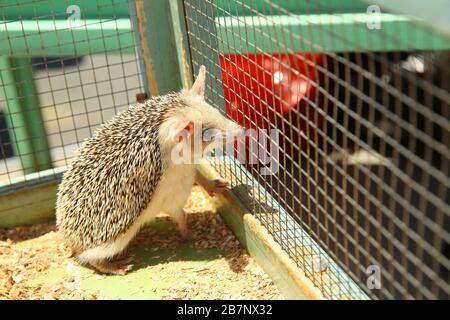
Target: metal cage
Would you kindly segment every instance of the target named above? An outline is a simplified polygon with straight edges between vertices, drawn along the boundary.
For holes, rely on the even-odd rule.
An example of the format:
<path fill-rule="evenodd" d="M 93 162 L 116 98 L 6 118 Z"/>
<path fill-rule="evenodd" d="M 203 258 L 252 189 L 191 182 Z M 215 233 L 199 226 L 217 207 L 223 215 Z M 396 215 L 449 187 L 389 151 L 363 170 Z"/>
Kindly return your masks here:
<path fill-rule="evenodd" d="M 0 40 L 2 44 L 0 50 L 0 80 L 2 87 L 0 95 L 0 186 L 2 194 L 15 191 L 18 183 L 23 187 L 38 183 L 44 180 L 57 178 L 83 140 L 91 136 L 97 126 L 134 102 L 136 94 L 143 91 L 143 83 L 136 50 L 140 48 L 134 34 L 133 19 L 128 0 L 68 1 L 15 1 L 3 1 L 0 5 Z"/>
<path fill-rule="evenodd" d="M 205 64 L 210 72 L 207 95 L 211 103 L 247 128 L 279 131 L 275 159 L 279 171 L 265 175 L 261 169 L 266 164 L 261 161 L 251 164 L 230 158 L 215 164 L 217 171 L 233 180 L 234 191 L 275 239 L 327 298 L 449 298 L 449 271 L 450 184 L 449 173 L 450 155 L 449 24 L 442 19 L 449 6 L 441 1 L 432 2 L 424 9 L 419 0 L 388 5 L 385 1 L 275 1 L 185 0 L 184 5 L 193 69 Z M 248 161 L 251 151 L 247 145 L 243 159 Z"/>
<path fill-rule="evenodd" d="M 58 180 L 79 145 L 101 123 L 136 101 L 136 93 L 161 94 L 191 84 L 190 70 L 195 71 L 203 64 L 208 69 L 207 101 L 256 135 L 250 135 L 228 155 L 210 163 L 233 184 L 231 192 L 240 199 L 326 299 L 450 298 L 449 262 L 450 196 L 450 43 L 449 6 L 447 0 L 422 1 L 302 0 L 176 0 L 155 2 L 120 0 L 72 1 L 22 0 L 5 0 L 0 3 L 0 207 L 4 227 L 20 223 L 23 217 L 53 210 Z M 27 190 L 34 190 L 28 197 L 14 197 Z M 267 152 L 253 157 L 261 148 Z M 146 61 L 149 51 L 153 61 Z"/>

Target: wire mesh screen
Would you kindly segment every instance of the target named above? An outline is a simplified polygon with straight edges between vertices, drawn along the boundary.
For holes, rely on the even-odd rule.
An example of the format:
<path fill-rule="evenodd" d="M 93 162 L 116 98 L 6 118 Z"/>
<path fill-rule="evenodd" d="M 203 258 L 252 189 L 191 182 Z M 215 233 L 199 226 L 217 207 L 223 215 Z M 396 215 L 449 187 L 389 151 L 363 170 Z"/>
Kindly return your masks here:
<path fill-rule="evenodd" d="M 263 175 L 260 163 L 251 164 L 231 159 L 233 192 L 250 207 L 252 212 L 327 298 L 340 299 L 361 297 L 360 289 L 371 298 L 449 298 L 450 156 L 450 116 L 449 39 L 437 30 L 395 10 L 391 12 L 365 1 L 278 1 L 260 0 L 244 1 L 222 0 L 209 1 L 185 0 L 184 5 L 193 69 L 205 64 L 209 72 L 207 99 L 215 106 L 247 128 L 276 129 L 278 133 L 277 172 Z M 216 163 L 216 167 L 222 175 L 227 175 L 227 166 Z M 430 3 L 426 8 L 438 16 L 439 8 Z M 254 188 L 246 188 L 252 180 Z"/>
<path fill-rule="evenodd" d="M 12 190 L 16 182 L 25 180 L 26 185 L 46 179 L 53 179 L 66 166 L 81 142 L 91 136 L 96 127 L 136 100 L 135 95 L 143 90 L 136 43 L 127 0 L 65 1 L 8 0 L 0 2 L 0 81 L 2 88 L 0 95 L 0 184 L 2 192 Z"/>

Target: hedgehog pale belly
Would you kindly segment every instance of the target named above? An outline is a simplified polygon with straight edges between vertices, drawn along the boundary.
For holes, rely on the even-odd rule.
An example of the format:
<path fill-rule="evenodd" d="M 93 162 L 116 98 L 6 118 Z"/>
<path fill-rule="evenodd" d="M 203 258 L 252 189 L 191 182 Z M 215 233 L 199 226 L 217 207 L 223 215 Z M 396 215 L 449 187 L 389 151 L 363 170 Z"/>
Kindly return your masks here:
<path fill-rule="evenodd" d="M 86 262 L 97 261 L 111 258 L 123 251 L 141 228 L 144 225 L 152 221 L 160 213 L 167 213 L 177 223 L 182 230 L 186 228 L 183 208 L 189 196 L 195 180 L 195 165 L 177 165 L 175 166 L 170 166 L 166 171 L 156 189 L 151 201 L 145 210 L 139 214 L 139 217 L 128 230 L 113 241 L 101 245 L 87 250 L 78 255 L 79 261 Z"/>
<path fill-rule="evenodd" d="M 169 167 L 163 175 L 153 196 L 151 202 L 141 215 L 144 219 L 144 223 L 148 223 L 154 219 L 156 215 L 162 212 L 169 214 L 175 222 L 179 223 L 181 218 L 183 217 L 183 208 L 189 196 L 195 180 L 195 166 L 191 164 L 187 164 L 185 165 L 174 165 Z"/>

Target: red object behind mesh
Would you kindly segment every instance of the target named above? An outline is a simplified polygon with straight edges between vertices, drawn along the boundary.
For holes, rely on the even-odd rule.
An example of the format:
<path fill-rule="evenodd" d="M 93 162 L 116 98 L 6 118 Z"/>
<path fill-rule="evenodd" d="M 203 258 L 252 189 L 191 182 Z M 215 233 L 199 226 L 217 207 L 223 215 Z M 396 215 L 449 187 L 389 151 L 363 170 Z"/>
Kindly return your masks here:
<path fill-rule="evenodd" d="M 318 119 L 316 110 L 306 101 L 314 101 L 316 94 L 317 72 L 314 67 L 322 62 L 322 54 L 304 53 L 276 53 L 274 54 L 225 54 L 220 56 L 226 111 L 229 116 L 245 128 L 262 129 L 277 128 L 283 131 L 282 127 L 283 119 L 288 117 L 291 112 L 292 116 L 289 122 L 294 125 L 310 139 L 314 139 L 315 128 L 323 123 L 323 119 Z M 281 145 L 288 143 L 300 145 L 299 149 L 305 150 L 309 141 L 300 141 L 299 133 L 291 132 L 283 132 Z M 315 124 L 308 124 L 308 119 Z"/>

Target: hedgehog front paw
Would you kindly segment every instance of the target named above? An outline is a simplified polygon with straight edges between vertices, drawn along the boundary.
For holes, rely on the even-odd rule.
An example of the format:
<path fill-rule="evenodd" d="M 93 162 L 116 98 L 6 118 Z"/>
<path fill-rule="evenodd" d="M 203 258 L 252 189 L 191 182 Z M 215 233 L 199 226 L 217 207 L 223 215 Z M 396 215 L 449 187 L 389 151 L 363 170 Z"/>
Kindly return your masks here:
<path fill-rule="evenodd" d="M 225 180 L 221 179 L 215 179 L 208 181 L 207 187 L 205 188 L 208 193 L 210 196 L 214 196 L 214 194 L 221 193 L 225 191 L 229 186 L 229 182 Z"/>

